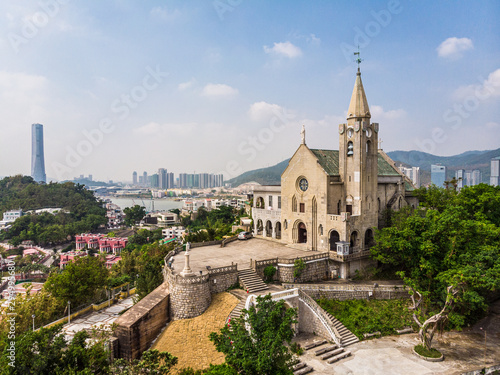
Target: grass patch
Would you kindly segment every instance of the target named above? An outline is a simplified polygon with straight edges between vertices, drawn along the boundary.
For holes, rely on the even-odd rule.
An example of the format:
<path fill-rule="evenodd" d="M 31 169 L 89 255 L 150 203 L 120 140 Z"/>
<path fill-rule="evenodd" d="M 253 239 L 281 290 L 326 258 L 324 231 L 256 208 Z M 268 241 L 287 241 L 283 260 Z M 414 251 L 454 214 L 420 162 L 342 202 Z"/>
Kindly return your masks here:
<path fill-rule="evenodd" d="M 327 311 L 340 321 L 349 330 L 361 340 L 363 339 L 363 334 L 380 331 L 382 336 L 394 334 L 396 329 L 401 329 L 413 325 L 412 313 L 407 309 L 410 303 L 409 299 L 378 300 L 352 300 L 342 301 L 325 299 L 321 299 L 317 301 L 322 308 Z"/>
<path fill-rule="evenodd" d="M 432 348 L 429 350 L 426 348 L 421 344 L 414 346 L 415 353 L 416 352 L 423 357 L 432 358 L 440 358 L 442 354 L 437 350 L 433 348 Z"/>

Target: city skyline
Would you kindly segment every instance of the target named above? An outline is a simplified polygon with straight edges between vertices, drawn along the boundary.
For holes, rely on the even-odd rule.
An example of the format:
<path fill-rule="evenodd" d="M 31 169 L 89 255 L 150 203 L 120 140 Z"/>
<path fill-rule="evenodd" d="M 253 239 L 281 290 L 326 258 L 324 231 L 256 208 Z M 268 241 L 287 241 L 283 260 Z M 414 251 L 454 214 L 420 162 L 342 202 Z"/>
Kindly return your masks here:
<path fill-rule="evenodd" d="M 91 4 L 81 1 L 48 0 L 42 3 L 23 2 L 1 4 L 0 45 L 4 59 L 0 65 L 0 91 L 5 122 L 0 143 L 4 154 L 16 156 L 0 159 L 0 175 L 29 174 L 30 123 L 44 123 L 46 178 L 67 179 L 92 172 L 95 180 L 131 180 L 131 170 L 156 172 L 158 165 L 167 165 L 176 175 L 185 171 L 204 171 L 223 175 L 226 180 L 252 169 L 267 167 L 290 157 L 300 142 L 300 127 L 305 124 L 307 144 L 317 148 L 337 149 L 339 123 L 345 122 L 347 102 L 356 68 L 354 53 L 359 46 L 362 72 L 373 120 L 379 122 L 383 150 L 417 150 L 439 155 L 453 155 L 470 150 L 498 149 L 498 137 L 500 108 L 495 105 L 500 95 L 500 27 L 496 19 L 500 12 L 500 3 L 493 1 L 451 3 L 397 1 L 319 2 L 205 2 L 153 1 L 146 4 L 129 1 Z"/>

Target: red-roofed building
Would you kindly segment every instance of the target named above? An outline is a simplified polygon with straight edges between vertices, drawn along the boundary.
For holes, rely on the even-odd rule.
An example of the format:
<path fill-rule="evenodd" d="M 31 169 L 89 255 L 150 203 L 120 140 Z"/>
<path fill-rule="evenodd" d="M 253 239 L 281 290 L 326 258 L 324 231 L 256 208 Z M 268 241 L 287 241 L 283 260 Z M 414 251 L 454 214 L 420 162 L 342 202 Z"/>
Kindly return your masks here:
<path fill-rule="evenodd" d="M 87 256 L 87 253 L 82 251 L 77 251 L 73 252 L 68 252 L 60 254 L 60 269 L 64 269 L 68 263 L 73 262 L 77 259 L 81 257 Z"/>
<path fill-rule="evenodd" d="M 100 252 L 112 253 L 116 255 L 120 254 L 127 244 L 128 240 L 127 238 L 123 238 L 115 237 L 109 238 L 102 234 L 82 234 L 76 236 L 75 240 L 76 244 L 76 250 L 83 250 L 86 246 L 90 249 L 99 249 Z"/>
<path fill-rule="evenodd" d="M 112 255 L 111 254 L 106 256 L 106 260 L 105 264 L 106 268 L 111 269 L 113 265 L 117 263 L 122 259 L 120 256 Z"/>

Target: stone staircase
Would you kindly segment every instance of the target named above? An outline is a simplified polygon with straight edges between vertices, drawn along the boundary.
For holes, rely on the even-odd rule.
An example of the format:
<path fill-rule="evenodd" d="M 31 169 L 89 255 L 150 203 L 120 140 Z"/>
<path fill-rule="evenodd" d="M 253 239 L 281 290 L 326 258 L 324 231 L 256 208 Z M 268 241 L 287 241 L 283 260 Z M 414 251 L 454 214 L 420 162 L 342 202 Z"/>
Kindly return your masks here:
<path fill-rule="evenodd" d="M 305 345 L 304 348 L 309 351 L 314 349 L 314 355 L 325 361 L 329 364 L 335 363 L 336 362 L 351 355 L 351 351 L 347 351 L 342 347 L 338 347 L 337 345 L 328 343 L 326 340 L 321 340 Z"/>
<path fill-rule="evenodd" d="M 305 363 L 301 361 L 300 362 L 293 366 L 293 371 L 294 375 L 301 375 L 309 373 L 315 370 L 310 366 L 309 366 Z"/>
<path fill-rule="evenodd" d="M 359 339 L 342 324 L 342 323 L 329 313 L 325 311 L 328 316 L 332 322 L 336 329 L 340 335 L 342 340 L 341 342 L 343 347 L 345 347 L 353 344 L 359 342 Z"/>
<path fill-rule="evenodd" d="M 253 270 L 249 269 L 243 269 L 238 271 L 238 276 L 240 281 L 243 286 L 244 290 L 245 290 L 249 293 L 261 292 L 262 291 L 270 289 L 262 280 Z"/>
<path fill-rule="evenodd" d="M 241 300 L 238 304 L 231 312 L 226 321 L 226 325 L 227 324 L 229 320 L 233 320 L 237 318 L 241 315 L 241 313 L 245 306 L 245 300 Z"/>

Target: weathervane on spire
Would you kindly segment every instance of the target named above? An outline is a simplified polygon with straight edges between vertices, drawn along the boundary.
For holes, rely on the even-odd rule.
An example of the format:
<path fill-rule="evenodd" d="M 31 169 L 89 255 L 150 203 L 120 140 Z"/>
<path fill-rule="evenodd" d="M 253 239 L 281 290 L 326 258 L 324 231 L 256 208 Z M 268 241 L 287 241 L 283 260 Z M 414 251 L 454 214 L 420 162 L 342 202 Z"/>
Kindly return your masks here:
<path fill-rule="evenodd" d="M 355 57 L 357 54 L 357 58 L 354 60 L 358 65 L 358 72 L 360 72 L 360 63 L 364 60 L 360 58 L 359 44 L 358 46 L 358 51 L 354 53 Z"/>

